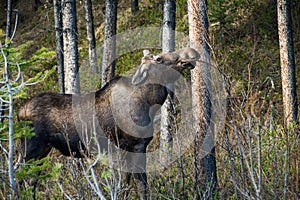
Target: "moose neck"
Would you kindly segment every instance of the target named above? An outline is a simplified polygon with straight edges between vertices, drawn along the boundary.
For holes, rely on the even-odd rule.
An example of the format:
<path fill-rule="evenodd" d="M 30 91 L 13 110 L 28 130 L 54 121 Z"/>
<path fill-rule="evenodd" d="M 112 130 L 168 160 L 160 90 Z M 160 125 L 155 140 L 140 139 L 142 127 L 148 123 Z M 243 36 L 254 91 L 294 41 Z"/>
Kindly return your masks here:
<path fill-rule="evenodd" d="M 162 105 L 166 99 L 168 94 L 167 87 L 159 84 L 149 83 L 147 83 L 142 86 L 139 86 L 139 91 L 143 99 L 147 101 L 150 105 L 155 105 L 157 104 Z"/>

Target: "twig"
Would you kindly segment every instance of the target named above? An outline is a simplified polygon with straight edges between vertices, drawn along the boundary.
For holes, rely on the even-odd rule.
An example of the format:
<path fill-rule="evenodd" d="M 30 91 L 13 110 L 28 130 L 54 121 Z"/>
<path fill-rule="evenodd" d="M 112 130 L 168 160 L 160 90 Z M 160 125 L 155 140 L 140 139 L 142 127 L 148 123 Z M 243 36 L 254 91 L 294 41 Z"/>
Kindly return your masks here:
<path fill-rule="evenodd" d="M 101 190 L 98 190 L 99 188 L 100 187 L 96 188 L 95 186 L 91 181 L 88 174 L 87 175 L 87 171 L 86 171 L 84 166 L 83 165 L 82 161 L 80 160 L 79 162 L 81 167 L 82 167 L 84 175 L 88 183 L 96 194 L 100 197 L 101 200 L 106 200 L 104 196 L 102 194 Z"/>
<path fill-rule="evenodd" d="M 59 187 L 64 197 L 65 197 L 69 200 L 72 200 L 72 198 L 64 192 L 64 190 L 61 183 L 59 182 L 61 181 L 57 181 Z"/>
<path fill-rule="evenodd" d="M 10 41 L 11 43 L 15 35 L 17 27 L 18 21 L 18 10 L 14 10 L 15 14 L 16 12 L 15 24 L 14 29 L 12 35 L 10 39 Z"/>
<path fill-rule="evenodd" d="M 234 158 L 232 155 L 229 145 L 230 145 L 230 143 L 228 135 L 228 131 L 226 129 L 225 131 L 225 138 L 227 143 L 226 148 L 226 149 L 229 155 L 230 165 L 232 174 L 232 178 L 231 181 L 233 182 L 236 196 L 237 199 L 240 199 L 239 190 L 240 190 L 236 180 L 236 176 L 237 177 L 233 162 Z"/>
<path fill-rule="evenodd" d="M 258 145 L 257 143 L 258 151 L 257 165 L 258 169 L 258 188 L 257 195 L 260 200 L 262 199 L 262 167 L 261 163 L 262 155 L 261 136 L 261 125 L 258 125 L 257 139 Z"/>
<path fill-rule="evenodd" d="M 287 142 L 284 158 L 285 158 L 284 162 L 285 160 L 285 167 L 284 182 L 284 188 L 283 195 L 284 195 L 283 199 L 286 200 L 287 200 L 287 196 L 288 184 L 289 168 L 289 162 L 288 164 L 289 160 L 288 162 L 289 158 L 289 151 L 288 140 Z"/>

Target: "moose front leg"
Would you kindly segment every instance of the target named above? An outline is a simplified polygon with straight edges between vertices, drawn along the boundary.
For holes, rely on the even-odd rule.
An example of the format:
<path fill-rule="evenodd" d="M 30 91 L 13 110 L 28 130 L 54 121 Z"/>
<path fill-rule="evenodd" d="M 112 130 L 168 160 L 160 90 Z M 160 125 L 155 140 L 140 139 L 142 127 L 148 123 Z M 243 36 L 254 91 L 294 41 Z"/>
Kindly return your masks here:
<path fill-rule="evenodd" d="M 140 199 L 142 200 L 146 200 L 147 198 L 146 192 L 147 190 L 147 177 L 146 172 L 143 172 L 139 173 L 135 173 L 134 176 L 135 180 L 139 181 L 138 182 L 138 184 L 137 184 L 139 188 L 140 195 Z"/>
<path fill-rule="evenodd" d="M 145 200 L 147 199 L 146 190 L 147 192 L 147 183 L 146 164 L 146 145 L 144 145 L 138 144 L 140 145 L 136 145 L 135 148 L 136 153 L 133 153 L 131 165 L 132 165 L 132 173 L 134 174 L 134 178 L 137 183 L 138 188 L 140 195 L 140 199 Z"/>
<path fill-rule="evenodd" d="M 124 193 L 123 198 L 121 198 L 125 200 L 129 199 L 130 189 L 130 180 L 133 174 L 134 181 L 138 183 L 135 184 L 138 186 L 138 190 L 140 194 L 140 198 L 144 200 L 147 199 L 146 193 L 147 187 L 147 176 L 145 172 L 143 173 L 134 173 L 127 172 L 123 173 Z"/>
<path fill-rule="evenodd" d="M 129 194 L 131 189 L 128 188 L 129 185 L 136 185 L 139 193 L 140 195 L 140 199 L 145 200 L 147 199 L 146 193 L 147 189 L 147 185 L 146 164 L 146 155 L 144 152 L 140 153 L 134 152 L 127 152 L 125 157 L 124 155 L 126 165 L 124 169 L 125 170 L 123 174 L 123 182 L 125 187 L 124 194 L 124 199 L 129 199 Z"/>
<path fill-rule="evenodd" d="M 122 176 L 123 188 L 123 195 L 121 199 L 127 200 L 129 199 L 130 189 L 130 181 L 132 173 L 128 172 L 122 172 Z"/>
<path fill-rule="evenodd" d="M 47 156 L 51 149 L 51 145 L 50 147 L 48 143 L 44 138 L 38 136 L 34 136 L 30 138 L 26 138 L 22 139 L 21 144 L 22 142 L 22 151 L 23 157 L 25 161 L 28 161 L 32 159 L 37 160 L 43 158 Z"/>

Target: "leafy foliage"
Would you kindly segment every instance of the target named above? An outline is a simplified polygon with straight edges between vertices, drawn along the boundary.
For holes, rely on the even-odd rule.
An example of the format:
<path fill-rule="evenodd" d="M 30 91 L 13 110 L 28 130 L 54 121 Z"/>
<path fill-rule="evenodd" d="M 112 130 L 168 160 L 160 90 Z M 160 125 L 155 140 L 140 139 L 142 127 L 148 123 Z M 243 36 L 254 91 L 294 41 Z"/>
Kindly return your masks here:
<path fill-rule="evenodd" d="M 0 67 L 0 72 L 2 75 L 0 78 L 1 116 L 2 121 L 0 123 L 0 144 L 1 152 L 0 150 L 1 157 L 0 161 L 1 171 L 1 179 L 8 179 L 9 175 L 7 171 L 9 164 L 8 159 L 11 146 L 9 146 L 9 133 L 12 129 L 11 125 L 6 118 L 10 119 L 15 118 L 16 120 L 16 110 L 18 103 L 20 100 L 28 97 L 26 93 L 29 85 L 37 84 L 40 81 L 42 81 L 48 77 L 56 70 L 53 66 L 52 69 L 41 72 L 32 73 L 33 77 L 25 81 L 21 70 L 24 71 L 32 67 L 33 64 L 39 63 L 43 60 L 45 61 L 53 54 L 45 49 L 39 50 L 31 59 L 24 59 L 23 53 L 27 46 L 27 44 L 20 45 L 19 47 L 14 47 L 10 44 L 1 46 Z M 34 133 L 30 126 L 31 122 L 19 122 L 15 121 L 13 129 L 14 133 L 13 138 L 16 142 L 20 139 L 33 137 Z M 32 168 L 21 168 L 28 173 L 21 173 L 22 171 L 18 174 L 20 179 L 33 176 L 35 172 L 45 169 L 37 164 Z M 8 101 L 10 93 L 13 97 L 14 107 L 13 117 L 9 112 L 9 106 Z M 3 185 L 0 190 L 3 198 L 6 198 L 2 190 L 4 191 L 7 185 Z M 16 152 L 20 154 L 21 150 L 17 148 Z M 15 163 L 15 168 L 18 164 L 20 163 Z M 43 177 L 47 179 L 47 176 Z M 26 192 L 26 195 L 30 193 Z"/>

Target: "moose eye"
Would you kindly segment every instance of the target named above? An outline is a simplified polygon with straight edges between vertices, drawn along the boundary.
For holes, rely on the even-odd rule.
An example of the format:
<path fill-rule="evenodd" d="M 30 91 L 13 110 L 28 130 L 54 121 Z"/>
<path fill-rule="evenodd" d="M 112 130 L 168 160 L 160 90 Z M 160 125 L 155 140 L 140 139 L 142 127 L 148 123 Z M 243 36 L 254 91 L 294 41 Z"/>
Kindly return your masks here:
<path fill-rule="evenodd" d="M 160 62 L 158 63 L 162 62 L 162 58 L 159 56 L 158 56 L 154 58 L 156 62 Z"/>

